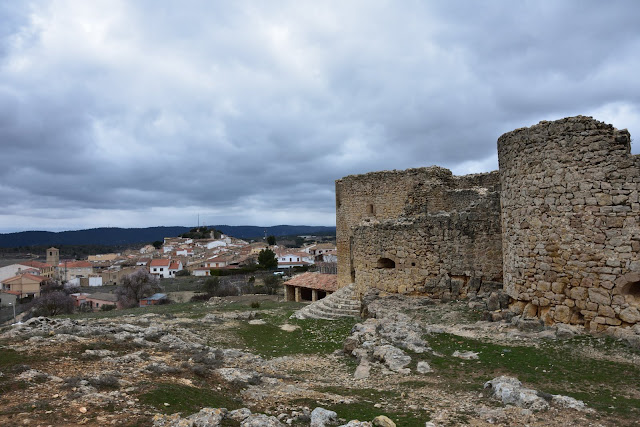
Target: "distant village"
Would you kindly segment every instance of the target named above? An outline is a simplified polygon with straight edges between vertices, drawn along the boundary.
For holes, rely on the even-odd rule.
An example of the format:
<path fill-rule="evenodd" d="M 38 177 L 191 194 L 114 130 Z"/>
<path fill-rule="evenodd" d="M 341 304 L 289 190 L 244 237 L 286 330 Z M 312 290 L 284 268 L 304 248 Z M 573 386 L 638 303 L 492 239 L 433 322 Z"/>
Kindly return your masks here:
<path fill-rule="evenodd" d="M 210 277 L 212 272 L 234 274 L 233 270 L 245 270 L 257 264 L 260 252 L 266 249 L 273 251 L 277 260 L 277 267 L 271 274 L 293 276 L 292 271 L 305 272 L 292 279 L 291 284 L 285 283 L 283 294 L 287 300 L 302 301 L 319 299 L 336 290 L 337 254 L 335 242 L 316 243 L 313 236 L 304 236 L 298 241 L 307 242 L 296 248 L 279 246 L 272 240 L 270 246 L 265 235 L 265 241 L 251 242 L 225 235 L 212 229 L 207 238 L 168 237 L 162 242 L 147 245 L 138 250 L 128 250 L 123 253 L 114 253 L 91 255 L 85 260 L 61 259 L 59 248 L 49 247 L 46 252 L 46 261 L 31 260 L 0 267 L 0 307 L 18 306 L 40 296 L 49 282 L 63 284 L 65 289 L 84 290 L 88 292 L 75 292 L 71 294 L 77 306 L 87 306 L 96 311 L 107 305 L 118 306 L 117 296 L 107 287 L 119 285 L 124 277 L 142 270 L 162 280 L 183 276 Z M 166 294 L 155 294 L 139 301 L 139 306 L 152 305 L 166 298 Z M 90 288 L 95 288 L 98 292 L 90 292 Z"/>

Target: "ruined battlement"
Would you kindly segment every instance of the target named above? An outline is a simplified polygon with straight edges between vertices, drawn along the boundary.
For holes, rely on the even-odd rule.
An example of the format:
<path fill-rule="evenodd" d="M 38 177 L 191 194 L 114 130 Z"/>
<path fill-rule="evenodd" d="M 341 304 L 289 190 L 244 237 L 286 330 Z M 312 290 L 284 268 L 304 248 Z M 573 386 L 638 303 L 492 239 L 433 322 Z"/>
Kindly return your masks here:
<path fill-rule="evenodd" d="M 384 171 L 346 177 L 336 182 L 337 230 L 338 251 L 346 256 L 338 256 L 339 286 L 356 283 L 356 290 L 363 294 L 371 285 L 390 292 L 423 293 L 438 287 L 440 294 L 446 294 L 452 276 L 463 282 L 453 287 L 463 290 L 472 279 L 501 280 L 502 276 L 500 227 L 499 172 L 461 176 L 454 176 L 450 170 L 434 166 L 403 171 Z M 462 251 L 466 262 L 460 262 Z"/>
<path fill-rule="evenodd" d="M 501 282 L 512 301 L 511 308 L 518 313 L 539 317 L 549 324 L 556 322 L 582 324 L 594 330 L 640 323 L 640 156 L 630 155 L 630 133 L 585 116 L 576 116 L 514 130 L 498 138 L 499 171 L 456 177 L 449 170 L 435 166 L 397 171 L 383 171 L 345 177 L 336 182 L 336 198 L 339 287 L 353 282 L 360 293 L 371 287 L 402 293 L 424 293 L 439 297 L 463 297 L 485 283 Z"/>

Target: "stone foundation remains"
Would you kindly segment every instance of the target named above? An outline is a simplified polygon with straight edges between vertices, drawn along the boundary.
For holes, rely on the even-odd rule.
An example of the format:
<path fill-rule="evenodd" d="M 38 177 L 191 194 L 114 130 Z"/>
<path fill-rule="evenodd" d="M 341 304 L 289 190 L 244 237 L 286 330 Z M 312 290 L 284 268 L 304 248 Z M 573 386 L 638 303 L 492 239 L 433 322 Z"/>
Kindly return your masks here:
<path fill-rule="evenodd" d="M 336 212 L 338 256 L 338 287 L 353 283 L 361 296 L 369 288 L 408 294 L 424 294 L 442 298 L 463 298 L 477 293 L 482 287 L 493 288 L 499 281 L 512 299 L 511 309 L 519 314 L 543 319 L 547 324 L 560 323 L 582 324 L 595 331 L 611 326 L 629 326 L 640 322 L 640 156 L 630 155 L 630 133 L 587 117 L 578 116 L 516 130 L 501 136 L 498 141 L 499 172 L 455 177 L 449 170 L 437 167 L 378 172 L 342 178 L 336 182 Z"/>

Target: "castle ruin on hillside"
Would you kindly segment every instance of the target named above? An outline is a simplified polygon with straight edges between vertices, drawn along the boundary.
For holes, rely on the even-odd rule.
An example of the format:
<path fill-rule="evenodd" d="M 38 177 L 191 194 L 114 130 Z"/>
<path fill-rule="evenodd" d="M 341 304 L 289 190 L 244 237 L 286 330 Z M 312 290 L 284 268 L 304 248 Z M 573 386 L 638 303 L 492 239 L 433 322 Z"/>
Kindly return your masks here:
<path fill-rule="evenodd" d="M 601 330 L 609 326 L 628 326 L 640 322 L 640 156 L 630 154 L 630 133 L 588 117 L 576 116 L 520 129 L 502 135 L 498 141 L 499 171 L 455 177 L 449 170 L 437 167 L 377 172 L 346 177 L 336 181 L 338 287 L 354 283 L 359 295 L 373 287 L 389 292 L 432 295 L 437 298 L 463 298 L 484 288 L 502 287 L 511 299 L 510 310 L 543 319 L 547 324 L 560 323 L 582 324 L 593 330 Z"/>

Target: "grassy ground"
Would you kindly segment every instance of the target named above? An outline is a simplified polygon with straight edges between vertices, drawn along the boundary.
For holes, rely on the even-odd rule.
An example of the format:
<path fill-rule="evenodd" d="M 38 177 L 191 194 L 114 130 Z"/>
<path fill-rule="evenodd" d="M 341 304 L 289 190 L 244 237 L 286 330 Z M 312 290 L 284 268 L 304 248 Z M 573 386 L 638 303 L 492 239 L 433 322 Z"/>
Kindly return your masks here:
<path fill-rule="evenodd" d="M 266 357 L 276 357 L 297 354 L 327 354 L 342 348 L 343 342 L 355 323 L 355 319 L 346 318 L 333 321 L 314 319 L 299 320 L 295 319 L 287 319 L 294 310 L 288 310 L 265 316 L 267 324 L 261 325 L 241 324 L 235 332 L 243 341 L 246 347 L 256 354 Z M 299 327 L 292 332 L 282 330 L 280 326 L 286 323 Z"/>
<path fill-rule="evenodd" d="M 584 356 L 579 350 L 586 346 L 590 346 L 602 352 L 615 351 L 614 347 L 623 345 L 610 339 L 587 337 L 578 337 L 565 341 L 542 341 L 536 346 L 516 346 L 502 345 L 443 333 L 427 336 L 428 341 L 434 350 L 444 356 L 422 355 L 414 355 L 414 364 L 418 359 L 426 360 L 438 374 L 448 379 L 452 387 L 464 390 L 474 390 L 481 391 L 483 383 L 499 375 L 511 375 L 516 377 L 526 385 L 546 393 L 567 395 L 582 400 L 589 406 L 599 411 L 640 419 L 640 398 L 638 386 L 640 379 L 640 366 L 618 362 L 600 360 Z M 464 351 L 471 350 L 479 353 L 479 360 L 462 360 L 450 356 L 455 350 Z"/>
<path fill-rule="evenodd" d="M 335 386 L 329 374 L 304 371 L 307 362 L 283 369 L 283 376 L 310 380 L 310 386 L 319 392 L 344 396 L 342 401 L 316 400 L 303 396 L 288 402 L 293 405 L 313 407 L 319 406 L 336 411 L 341 418 L 369 420 L 383 413 L 402 426 L 423 425 L 433 415 L 430 409 L 436 404 L 428 396 L 473 394 L 483 405 L 502 407 L 496 400 L 481 396 L 484 382 L 500 375 L 514 375 L 527 386 L 547 393 L 568 395 L 584 401 L 590 407 L 599 412 L 589 417 L 603 423 L 631 424 L 640 418 L 640 367 L 617 356 L 621 354 L 640 355 L 640 351 L 624 347 L 622 343 L 609 339 L 581 336 L 566 340 L 542 340 L 503 344 L 487 339 L 472 339 L 446 333 L 424 335 L 426 340 L 436 353 L 412 354 L 412 372 L 419 360 L 427 361 L 435 371 L 427 376 L 413 376 L 404 381 L 395 375 L 383 380 L 377 389 L 366 383 L 347 382 Z M 260 307 L 252 307 L 248 299 L 219 306 L 202 303 L 184 303 L 116 311 L 75 314 L 73 318 L 109 318 L 126 315 L 138 316 L 148 313 L 198 319 L 211 312 L 257 311 L 266 324 L 252 324 L 242 321 L 213 324 L 202 322 L 191 322 L 193 332 L 225 337 L 215 342 L 246 349 L 267 359 L 283 356 L 308 355 L 328 355 L 341 348 L 356 321 L 352 318 L 335 321 L 289 319 L 290 315 L 303 304 L 260 300 Z M 178 368 L 176 373 L 145 380 L 137 385 L 139 402 L 160 412 L 190 414 L 204 407 L 225 407 L 230 410 L 242 407 L 241 389 L 221 382 L 211 373 L 200 374 L 191 369 L 196 362 L 186 362 L 190 356 L 168 353 L 169 363 Z M 14 379 L 24 363 L 46 371 L 48 360 L 71 359 L 74 366 L 84 363 L 90 365 L 98 360 L 80 356 L 87 349 L 110 349 L 122 355 L 139 350 L 133 343 L 98 340 L 87 343 L 68 343 L 63 353 L 52 354 L 49 347 L 40 347 L 28 354 L 20 354 L 6 347 L 8 342 L 0 342 L 0 381 L 0 395 L 5 396 L 24 389 L 29 385 Z M 339 358 L 337 363 L 345 364 L 342 370 L 350 380 L 356 363 L 355 358 Z M 479 352 L 479 360 L 464 360 L 452 357 L 454 350 Z M 397 390 L 411 392 L 427 390 L 422 399 L 409 406 L 406 396 Z M 22 413 L 30 408 L 15 405 L 3 409 L 4 413 Z M 296 326 L 296 330 L 288 332 L 281 329 L 284 324 Z M 456 424 L 465 424 L 467 420 L 461 411 Z M 183 379 L 190 379 L 190 385 L 179 382 Z"/>

